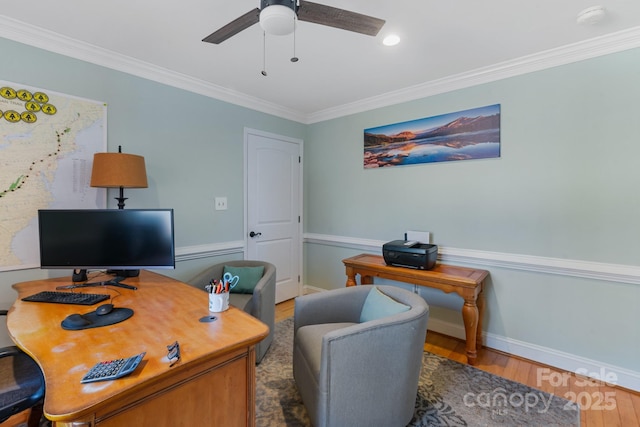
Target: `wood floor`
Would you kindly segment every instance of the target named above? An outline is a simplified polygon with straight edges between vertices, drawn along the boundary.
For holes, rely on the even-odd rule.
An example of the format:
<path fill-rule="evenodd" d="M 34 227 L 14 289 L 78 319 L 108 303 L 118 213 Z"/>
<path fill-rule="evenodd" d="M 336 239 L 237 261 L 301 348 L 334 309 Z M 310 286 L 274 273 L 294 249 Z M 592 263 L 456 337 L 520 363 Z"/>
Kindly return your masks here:
<path fill-rule="evenodd" d="M 629 427 L 640 426 L 640 394 L 620 388 L 597 383 L 562 371 L 558 369 L 485 348 L 479 354 L 476 367 L 491 373 L 550 393 L 581 404 L 581 426 L 586 427 L 604 426 L 611 427 Z M 461 340 L 429 331 L 426 338 L 424 350 L 466 364 L 465 345 Z M 276 305 L 276 322 L 293 316 L 294 301 L 290 300 Z"/>
<path fill-rule="evenodd" d="M 640 426 L 640 393 L 593 382 L 542 364 L 523 359 L 485 348 L 479 354 L 476 367 L 499 376 L 581 403 L 581 427 L 629 427 Z M 424 350 L 462 363 L 466 362 L 464 341 L 429 331 L 426 338 Z M 276 305 L 276 323 L 294 315 L 294 299 Z M 26 419 L 26 414 L 21 414 L 0 424 L 0 427 L 17 426 Z"/>

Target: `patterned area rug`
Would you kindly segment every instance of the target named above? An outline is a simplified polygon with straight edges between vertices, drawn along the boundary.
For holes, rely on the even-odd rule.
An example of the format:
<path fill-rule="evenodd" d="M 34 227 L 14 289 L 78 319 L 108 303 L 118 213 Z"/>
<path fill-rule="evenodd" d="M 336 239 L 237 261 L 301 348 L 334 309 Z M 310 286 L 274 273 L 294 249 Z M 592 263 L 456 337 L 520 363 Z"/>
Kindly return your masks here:
<path fill-rule="evenodd" d="M 580 426 L 578 406 L 569 401 L 451 360 L 426 352 L 423 357 L 423 367 L 421 373 L 414 417 L 408 426 Z M 276 324 L 274 342 L 262 362 L 257 366 L 256 423 L 257 427 L 311 427 L 309 419 L 293 379 L 292 369 L 293 319 L 290 318 Z"/>

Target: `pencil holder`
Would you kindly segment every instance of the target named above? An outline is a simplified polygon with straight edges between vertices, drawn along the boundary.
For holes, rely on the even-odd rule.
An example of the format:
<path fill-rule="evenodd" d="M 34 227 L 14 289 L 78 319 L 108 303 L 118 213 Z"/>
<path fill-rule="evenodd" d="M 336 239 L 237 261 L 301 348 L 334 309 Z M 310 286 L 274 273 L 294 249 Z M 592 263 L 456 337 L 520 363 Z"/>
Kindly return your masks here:
<path fill-rule="evenodd" d="M 209 312 L 223 312 L 229 308 L 229 292 L 223 292 L 221 293 L 209 293 Z"/>

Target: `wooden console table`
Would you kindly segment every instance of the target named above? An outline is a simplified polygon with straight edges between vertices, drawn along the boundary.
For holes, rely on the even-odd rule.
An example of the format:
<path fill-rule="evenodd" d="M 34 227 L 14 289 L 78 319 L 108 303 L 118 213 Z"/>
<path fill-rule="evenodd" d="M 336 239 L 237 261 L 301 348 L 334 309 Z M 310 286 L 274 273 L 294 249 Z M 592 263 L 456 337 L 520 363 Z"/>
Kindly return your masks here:
<path fill-rule="evenodd" d="M 469 364 L 474 365 L 477 357 L 477 351 L 482 345 L 482 330 L 481 325 L 484 309 L 484 300 L 483 293 L 484 281 L 488 275 L 488 271 L 448 265 L 438 263 L 432 270 L 421 270 L 402 267 L 387 266 L 381 255 L 363 254 L 342 260 L 346 269 L 347 280 L 346 286 L 357 286 L 356 277 L 357 273 L 361 276 L 360 284 L 373 284 L 373 278 L 378 277 L 386 279 L 439 289 L 447 293 L 455 292 L 465 300 L 462 310 L 466 339 L 466 353 Z"/>

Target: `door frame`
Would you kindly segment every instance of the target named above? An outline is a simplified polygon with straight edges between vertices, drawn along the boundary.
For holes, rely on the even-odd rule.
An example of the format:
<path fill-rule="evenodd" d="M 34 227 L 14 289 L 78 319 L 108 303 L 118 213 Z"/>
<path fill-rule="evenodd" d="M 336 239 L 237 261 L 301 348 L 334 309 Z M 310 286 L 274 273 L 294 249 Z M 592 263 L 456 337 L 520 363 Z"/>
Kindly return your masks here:
<path fill-rule="evenodd" d="M 243 259 L 247 258 L 249 233 L 248 226 L 248 212 L 249 208 L 248 191 L 248 139 L 250 134 L 268 138 L 277 139 L 298 145 L 300 158 L 299 167 L 298 207 L 300 219 L 298 226 L 298 269 L 300 277 L 298 281 L 298 295 L 302 295 L 304 273 L 303 268 L 304 263 L 303 256 L 303 233 L 304 215 L 303 208 L 304 204 L 303 195 L 304 184 L 303 179 L 304 175 L 303 170 L 304 148 L 304 144 L 302 139 L 267 132 L 251 128 L 244 127 L 243 166 L 243 189 L 244 193 L 243 198 L 244 202 L 243 235 Z"/>

